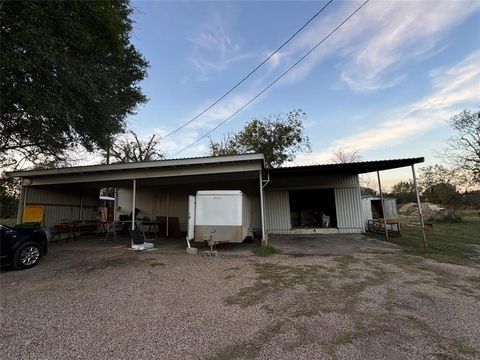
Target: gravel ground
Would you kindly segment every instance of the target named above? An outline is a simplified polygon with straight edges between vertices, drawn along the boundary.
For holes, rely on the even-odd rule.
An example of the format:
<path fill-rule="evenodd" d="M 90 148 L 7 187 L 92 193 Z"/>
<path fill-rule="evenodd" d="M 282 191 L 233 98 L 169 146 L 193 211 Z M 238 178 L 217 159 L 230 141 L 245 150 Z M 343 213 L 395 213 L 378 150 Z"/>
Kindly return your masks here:
<path fill-rule="evenodd" d="M 177 251 L 132 252 L 119 245 L 77 242 L 55 245 L 37 267 L 24 271 L 2 270 L 1 275 L 1 328 L 0 353 L 3 359 L 200 359 L 272 358 L 297 359 L 480 359 L 480 268 L 442 264 L 402 254 L 360 254 L 353 256 L 318 256 L 296 257 L 281 255 L 265 258 L 249 256 L 233 256 L 210 259 L 189 256 Z"/>

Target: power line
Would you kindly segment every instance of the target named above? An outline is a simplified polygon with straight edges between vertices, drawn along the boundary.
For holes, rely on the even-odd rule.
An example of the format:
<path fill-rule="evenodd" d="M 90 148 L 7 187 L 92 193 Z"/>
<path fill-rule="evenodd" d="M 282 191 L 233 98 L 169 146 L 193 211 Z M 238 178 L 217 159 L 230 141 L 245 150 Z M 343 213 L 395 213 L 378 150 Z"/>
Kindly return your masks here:
<path fill-rule="evenodd" d="M 327 35 L 311 49 L 296 62 L 278 77 L 256 95 L 253 98 L 243 105 L 227 118 L 220 123 L 215 127 L 208 132 L 203 135 L 195 141 L 174 154 L 173 156 L 175 156 L 189 148 L 194 145 L 217 129 L 228 121 L 250 104 L 264 93 L 282 78 L 296 66 L 301 62 L 323 43 L 340 28 L 362 8 L 371 0 L 366 0 L 354 11 L 338 25 Z"/>
<path fill-rule="evenodd" d="M 331 4 L 335 0 L 330 0 L 318 11 L 301 27 L 292 35 L 286 41 L 259 64 L 231 88 L 219 98 L 214 102 L 206 108 L 191 119 L 175 129 L 165 135 L 160 139 L 162 140 L 181 130 L 182 129 L 200 117 L 226 97 L 244 82 L 267 62 L 307 26 Z"/>

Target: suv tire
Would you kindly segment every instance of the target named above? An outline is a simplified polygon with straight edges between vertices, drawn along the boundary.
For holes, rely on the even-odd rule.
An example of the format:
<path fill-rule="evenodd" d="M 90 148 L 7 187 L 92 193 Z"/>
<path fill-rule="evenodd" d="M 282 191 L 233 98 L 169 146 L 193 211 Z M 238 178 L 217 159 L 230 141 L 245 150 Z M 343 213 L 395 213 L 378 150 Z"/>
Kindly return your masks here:
<path fill-rule="evenodd" d="M 17 269 L 17 270 L 30 268 L 36 265 L 40 260 L 42 256 L 42 250 L 39 244 L 35 242 L 28 242 L 19 246 L 16 250 L 13 257 L 13 263 L 12 261 L 13 268 Z"/>

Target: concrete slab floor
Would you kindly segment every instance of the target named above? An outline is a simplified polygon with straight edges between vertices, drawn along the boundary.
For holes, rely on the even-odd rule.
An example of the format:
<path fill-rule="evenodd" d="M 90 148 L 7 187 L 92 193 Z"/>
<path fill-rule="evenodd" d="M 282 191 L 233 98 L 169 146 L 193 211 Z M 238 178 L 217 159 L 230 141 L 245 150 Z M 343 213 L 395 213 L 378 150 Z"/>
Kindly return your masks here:
<path fill-rule="evenodd" d="M 54 241 L 49 244 L 49 250 L 83 251 L 107 248 L 126 248 L 130 247 L 130 239 L 128 235 L 124 234 L 119 234 L 116 241 L 112 237 L 104 242 L 104 237 L 95 235 L 79 237 L 77 240 L 68 240 Z M 154 243 L 155 251 L 165 254 L 178 255 L 185 254 L 187 246 L 185 238 L 171 238 L 159 237 L 156 239 L 147 235 L 146 241 Z M 260 246 L 260 241 L 250 243 L 230 243 L 218 245 L 215 249 L 220 257 L 237 256 L 252 256 L 254 249 Z M 204 256 L 204 251 L 211 250 L 206 244 L 191 242 L 191 246 L 197 249 L 197 256 Z"/>
<path fill-rule="evenodd" d="M 277 248 L 281 254 L 302 256 L 307 255 L 322 255 L 339 256 L 352 255 L 360 253 L 393 253 L 401 251 L 400 247 L 394 244 L 372 238 L 362 234 L 324 234 L 320 235 L 271 235 L 268 243 Z"/>

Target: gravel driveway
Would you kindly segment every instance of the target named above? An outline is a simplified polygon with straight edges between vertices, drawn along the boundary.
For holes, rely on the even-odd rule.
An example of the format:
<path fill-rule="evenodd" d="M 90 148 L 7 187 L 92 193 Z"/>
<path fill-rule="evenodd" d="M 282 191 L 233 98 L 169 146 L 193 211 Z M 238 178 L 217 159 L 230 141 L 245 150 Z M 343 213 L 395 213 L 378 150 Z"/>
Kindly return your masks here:
<path fill-rule="evenodd" d="M 402 254 L 361 254 L 354 256 L 318 256 L 296 257 L 277 255 L 266 259 L 249 256 L 236 256 L 207 259 L 185 255 L 177 251 L 132 252 L 121 246 L 77 242 L 56 245 L 37 267 L 26 271 L 1 271 L 1 330 L 0 353 L 3 359 L 234 359 L 238 358 L 329 359 L 478 359 L 480 354 L 480 268 L 441 264 Z"/>

